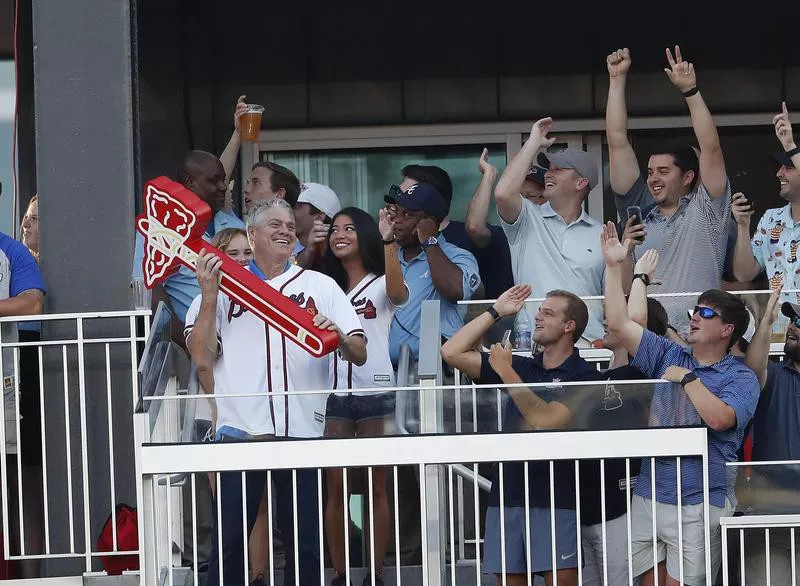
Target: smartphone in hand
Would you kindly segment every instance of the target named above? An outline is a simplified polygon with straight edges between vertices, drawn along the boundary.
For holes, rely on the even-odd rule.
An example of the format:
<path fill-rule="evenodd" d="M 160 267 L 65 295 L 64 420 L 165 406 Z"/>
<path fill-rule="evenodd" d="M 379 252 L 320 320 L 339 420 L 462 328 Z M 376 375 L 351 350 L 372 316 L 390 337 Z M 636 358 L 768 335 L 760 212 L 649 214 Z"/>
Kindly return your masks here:
<path fill-rule="evenodd" d="M 628 206 L 627 209 L 627 218 L 628 220 L 635 215 L 637 219 L 635 222 L 639 224 L 643 222 L 642 212 L 640 206 Z"/>

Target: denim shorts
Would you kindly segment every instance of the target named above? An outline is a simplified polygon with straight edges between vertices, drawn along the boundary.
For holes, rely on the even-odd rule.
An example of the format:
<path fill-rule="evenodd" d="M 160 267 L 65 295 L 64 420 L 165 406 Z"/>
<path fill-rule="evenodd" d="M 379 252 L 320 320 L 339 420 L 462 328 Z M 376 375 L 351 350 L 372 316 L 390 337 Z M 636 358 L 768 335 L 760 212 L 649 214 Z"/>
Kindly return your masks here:
<path fill-rule="evenodd" d="M 351 394 L 341 395 L 333 394 L 329 395 L 327 403 L 326 417 L 351 421 L 358 423 L 366 421 L 383 419 L 394 416 L 395 410 L 395 393 L 389 392 L 373 395 Z"/>

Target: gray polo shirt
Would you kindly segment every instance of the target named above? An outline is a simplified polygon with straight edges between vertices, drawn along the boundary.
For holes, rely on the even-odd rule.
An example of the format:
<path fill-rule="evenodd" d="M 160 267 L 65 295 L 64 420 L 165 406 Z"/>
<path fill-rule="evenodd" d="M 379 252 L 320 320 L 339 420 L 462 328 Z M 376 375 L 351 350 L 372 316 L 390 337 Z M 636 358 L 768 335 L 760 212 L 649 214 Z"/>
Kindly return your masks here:
<path fill-rule="evenodd" d="M 562 289 L 583 297 L 602 295 L 605 264 L 600 246 L 601 224 L 584 211 L 578 219 L 569 224 L 555 212 L 549 203 L 538 206 L 524 199 L 522 209 L 515 223 L 509 224 L 501 219 L 501 225 L 506 234 L 511 252 L 514 283 L 531 285 L 533 297 L 542 298 L 549 290 Z M 590 340 L 603 338 L 603 301 L 588 301 L 589 321 L 584 336 Z"/>
<path fill-rule="evenodd" d="M 681 198 L 678 209 L 669 219 L 655 207 L 645 216 L 647 234 L 644 243 L 636 248 L 635 255 L 638 259 L 648 249 L 656 248 L 659 252 L 659 263 L 655 278 L 663 284 L 649 287 L 648 293 L 700 292 L 720 286 L 724 268 L 728 231 L 728 223 L 731 216 L 731 190 L 729 181 L 721 198 L 712 198 L 702 183 L 692 192 Z M 621 218 L 627 218 L 627 206 L 639 206 L 644 209 L 654 203 L 651 192 L 641 176 L 624 196 L 616 196 L 616 204 Z M 682 333 L 688 333 L 689 321 L 686 310 L 694 306 L 697 297 L 660 298 L 668 313 L 671 325 Z"/>

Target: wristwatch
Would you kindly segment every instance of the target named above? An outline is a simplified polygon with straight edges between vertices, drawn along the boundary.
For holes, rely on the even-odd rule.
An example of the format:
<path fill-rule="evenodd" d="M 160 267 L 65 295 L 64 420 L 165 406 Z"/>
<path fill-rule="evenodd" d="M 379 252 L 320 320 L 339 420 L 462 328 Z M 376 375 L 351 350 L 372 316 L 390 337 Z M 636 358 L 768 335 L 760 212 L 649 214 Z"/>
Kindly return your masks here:
<path fill-rule="evenodd" d="M 641 279 L 645 286 L 649 286 L 650 284 L 650 279 L 648 275 L 644 273 L 640 273 L 638 274 L 634 274 L 633 279 Z"/>
<path fill-rule="evenodd" d="M 684 389 L 686 385 L 698 379 L 698 377 L 694 371 L 690 371 L 681 379 L 680 384 Z"/>
<path fill-rule="evenodd" d="M 436 236 L 430 236 L 423 242 L 422 243 L 422 249 L 426 249 L 430 246 L 437 246 L 438 244 L 438 240 Z"/>
<path fill-rule="evenodd" d="M 390 239 L 382 239 L 384 245 L 389 245 L 395 242 L 396 238 L 394 236 Z"/>

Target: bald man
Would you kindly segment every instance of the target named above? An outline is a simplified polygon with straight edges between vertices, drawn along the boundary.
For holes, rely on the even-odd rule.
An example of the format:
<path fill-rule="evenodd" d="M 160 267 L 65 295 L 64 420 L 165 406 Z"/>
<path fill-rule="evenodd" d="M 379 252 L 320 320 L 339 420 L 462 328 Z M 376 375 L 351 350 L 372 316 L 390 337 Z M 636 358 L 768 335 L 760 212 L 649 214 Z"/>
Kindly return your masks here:
<path fill-rule="evenodd" d="M 244 223 L 237 217 L 222 210 L 227 186 L 225 182 L 225 172 L 221 161 L 214 155 L 205 151 L 193 150 L 185 155 L 178 169 L 176 180 L 186 187 L 211 207 L 214 216 L 207 229 L 205 237 L 208 241 L 219 231 L 225 228 L 244 228 Z M 177 318 L 184 324 L 187 311 L 193 299 L 200 293 L 195 274 L 182 265 L 179 270 L 171 275 L 163 284 L 163 289 Z M 142 265 L 144 254 L 144 239 L 137 231 L 132 274 L 134 280 L 143 278 Z"/>

